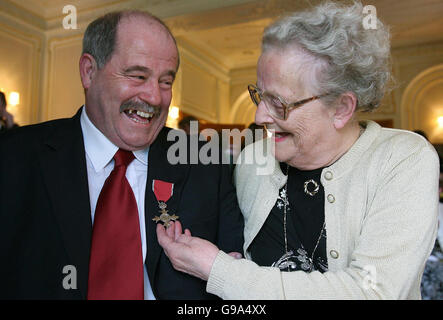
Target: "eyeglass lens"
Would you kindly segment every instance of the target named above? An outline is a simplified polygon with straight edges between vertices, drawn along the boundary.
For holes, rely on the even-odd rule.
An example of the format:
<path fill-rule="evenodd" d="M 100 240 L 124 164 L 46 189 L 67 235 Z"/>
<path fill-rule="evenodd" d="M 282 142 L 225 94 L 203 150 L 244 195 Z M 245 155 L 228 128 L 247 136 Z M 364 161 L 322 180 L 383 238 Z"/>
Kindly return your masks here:
<path fill-rule="evenodd" d="M 263 98 L 265 105 L 269 113 L 273 116 L 280 119 L 284 119 L 285 117 L 285 107 L 284 107 L 279 99 L 273 96 L 268 94 L 265 92 L 262 96 L 259 92 L 258 88 L 251 86 L 248 88 L 250 93 L 251 98 L 256 106 L 258 106 Z"/>

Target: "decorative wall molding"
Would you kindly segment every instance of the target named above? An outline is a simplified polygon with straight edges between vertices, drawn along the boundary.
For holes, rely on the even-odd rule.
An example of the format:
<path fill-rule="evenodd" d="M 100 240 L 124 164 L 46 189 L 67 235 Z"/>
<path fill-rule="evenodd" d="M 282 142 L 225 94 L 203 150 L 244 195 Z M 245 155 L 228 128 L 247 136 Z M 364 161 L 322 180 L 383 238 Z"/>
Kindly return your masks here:
<path fill-rule="evenodd" d="M 27 25 L 37 29 L 40 31 L 44 31 L 46 28 L 46 22 L 44 18 L 35 14 L 31 11 L 26 8 L 26 6 L 19 6 L 11 1 L 9 0 L 2 0 L 0 3 L 0 12 L 4 15 L 11 19 L 15 19 L 18 23 Z"/>
<path fill-rule="evenodd" d="M 274 18 L 285 13 L 299 9 L 305 8 L 312 4 L 320 2 L 320 0 L 311 0 L 310 3 L 304 1 L 284 0 L 258 0 L 256 1 L 244 1 L 248 3 L 240 3 L 243 1 L 232 1 L 231 6 L 223 8 L 219 7 L 218 10 L 201 12 L 195 12 L 166 19 L 166 21 L 173 32 L 178 35 L 192 31 L 203 30 L 252 21 L 268 18 Z"/>
<path fill-rule="evenodd" d="M 21 124 L 27 124 L 34 123 L 38 120 L 39 98 L 39 83 L 41 67 L 43 39 L 39 36 L 19 29 L 13 28 L 0 22 L 0 33 L 4 36 L 10 39 L 11 42 L 16 42 L 28 49 L 28 60 L 27 62 L 30 67 L 26 72 L 26 84 L 24 84 L 25 92 L 20 92 L 21 96 L 22 96 L 20 106 L 19 104 L 20 112 Z"/>
<path fill-rule="evenodd" d="M 401 102 L 402 118 L 402 127 L 411 130 L 421 127 L 422 124 L 418 122 L 419 119 L 418 114 L 423 106 L 422 103 L 426 96 L 426 92 L 435 87 L 439 87 L 443 88 L 443 64 L 439 64 L 423 71 L 414 78 L 406 88 L 403 94 Z"/>
<path fill-rule="evenodd" d="M 186 40 L 178 36 L 176 39 L 179 50 L 181 60 L 188 61 L 199 65 L 208 72 L 215 75 L 218 78 L 223 81 L 228 82 L 230 81 L 229 73 L 229 69 L 216 57 L 212 55 L 208 52 L 200 50 L 196 48 Z"/>
<path fill-rule="evenodd" d="M 230 70 L 229 75 L 231 82 L 232 85 L 247 83 L 255 83 L 256 81 L 257 76 L 256 65 L 251 66 L 242 68 L 238 68 Z"/>
<path fill-rule="evenodd" d="M 65 2 L 59 1 L 46 2 L 46 6 L 42 6 L 35 0 L 20 1 L 14 0 L 2 0 L 0 3 L 0 10 L 25 22 L 30 24 L 42 31 L 47 31 L 59 28 L 64 15 L 62 10 L 64 6 L 69 4 L 77 7 L 78 23 L 89 22 L 101 15 L 109 11 L 125 9 L 144 9 L 162 18 L 166 18 L 222 8 L 232 6 L 256 2 L 256 0 L 229 0 L 219 1 L 197 0 L 171 0 L 163 1 L 159 0 L 155 1 L 137 0 L 73 0 Z"/>
<path fill-rule="evenodd" d="M 230 115 L 230 119 L 231 123 L 238 124 L 243 124 L 247 126 L 255 121 L 255 117 L 256 107 L 252 102 L 249 95 L 249 93 L 247 90 L 241 94 L 234 103 L 231 110 Z"/>
<path fill-rule="evenodd" d="M 195 115 L 205 120 L 216 123 L 220 122 L 220 114 L 221 110 L 229 109 L 228 101 L 224 101 L 222 94 L 230 95 L 225 88 L 229 86 L 230 79 L 228 74 L 228 70 L 217 58 L 196 49 L 186 41 L 178 37 L 177 42 L 180 54 L 180 68 L 174 86 L 174 98 L 173 103 L 181 108 L 181 110 L 189 114 Z"/>
<path fill-rule="evenodd" d="M 429 68 L 439 64 L 443 63 L 443 42 L 435 42 L 421 45 L 405 47 L 393 48 L 392 53 L 394 64 L 394 70 L 396 81 L 396 87 L 393 93 L 394 99 L 399 108 L 395 109 L 395 115 L 396 119 L 395 126 L 405 129 L 412 129 L 414 124 L 409 123 L 409 116 L 407 109 L 404 108 L 404 98 L 405 90 L 416 77 Z"/>
<path fill-rule="evenodd" d="M 197 115 L 202 119 L 213 122 L 218 122 L 217 111 L 219 104 L 217 100 L 217 78 L 198 65 L 191 62 L 183 61 L 181 68 L 182 75 L 180 79 L 181 82 L 180 87 L 182 88 L 181 93 L 181 100 L 179 103 L 179 107 L 185 112 L 190 114 Z"/>
<path fill-rule="evenodd" d="M 418 75 L 422 71 L 436 64 L 443 62 L 443 42 L 438 42 L 425 45 L 397 48 L 392 49 L 392 54 L 395 65 L 395 72 L 397 77 L 401 79 L 399 86 L 406 87 L 410 81 Z"/>
<path fill-rule="evenodd" d="M 82 40 L 82 35 L 74 35 L 63 38 L 52 38 L 48 40 L 47 53 L 47 72 L 45 82 L 46 83 L 45 88 L 43 95 L 43 101 L 44 101 L 41 112 L 41 120 L 44 121 L 51 119 L 54 113 L 54 109 L 55 107 L 54 102 L 56 91 L 55 93 L 54 87 L 56 80 L 56 72 L 59 71 L 55 69 L 57 51 L 64 48 L 69 47 L 75 46 L 81 44 Z"/>

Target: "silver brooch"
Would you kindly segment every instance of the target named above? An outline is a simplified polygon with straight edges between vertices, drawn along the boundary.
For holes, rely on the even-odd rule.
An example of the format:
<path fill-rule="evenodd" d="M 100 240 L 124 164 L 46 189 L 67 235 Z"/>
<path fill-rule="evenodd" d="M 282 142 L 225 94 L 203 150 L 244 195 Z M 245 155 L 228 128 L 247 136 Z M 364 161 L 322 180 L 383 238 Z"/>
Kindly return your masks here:
<path fill-rule="evenodd" d="M 306 181 L 305 180 L 304 187 L 304 191 L 307 195 L 314 196 L 319 190 L 319 185 L 315 180 L 311 179 Z M 308 187 L 311 183 L 313 185 L 313 189 L 311 192 Z"/>

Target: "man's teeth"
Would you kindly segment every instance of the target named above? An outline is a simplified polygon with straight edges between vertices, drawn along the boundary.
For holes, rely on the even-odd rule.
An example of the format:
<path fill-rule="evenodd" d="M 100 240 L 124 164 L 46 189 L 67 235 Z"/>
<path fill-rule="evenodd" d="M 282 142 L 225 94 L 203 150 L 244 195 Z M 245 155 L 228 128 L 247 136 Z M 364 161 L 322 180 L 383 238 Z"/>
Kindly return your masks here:
<path fill-rule="evenodd" d="M 153 115 L 153 113 L 140 111 L 134 110 L 129 110 L 128 113 L 130 114 L 135 113 L 139 116 L 147 119 L 151 118 Z"/>
<path fill-rule="evenodd" d="M 141 111 L 137 111 L 137 115 L 141 116 L 139 117 L 147 118 L 151 118 L 153 115 L 153 113 L 146 113 Z"/>

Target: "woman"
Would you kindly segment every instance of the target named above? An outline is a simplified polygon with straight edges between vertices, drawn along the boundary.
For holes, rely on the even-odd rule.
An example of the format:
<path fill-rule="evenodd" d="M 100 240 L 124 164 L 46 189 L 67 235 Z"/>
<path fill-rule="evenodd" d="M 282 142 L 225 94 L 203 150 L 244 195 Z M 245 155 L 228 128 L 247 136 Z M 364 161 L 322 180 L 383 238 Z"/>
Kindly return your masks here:
<path fill-rule="evenodd" d="M 275 170 L 269 175 L 257 175 L 259 165 L 249 164 L 260 153 L 263 143 L 254 143 L 243 150 L 244 161 L 236 166 L 235 178 L 239 203 L 245 218 L 245 259 L 237 259 L 224 253 L 208 242 L 191 236 L 188 229 L 183 234 L 179 223 L 165 231 L 160 225 L 157 230 L 159 241 L 175 268 L 208 281 L 207 291 L 227 299 L 419 299 L 421 274 L 434 242 L 437 228 L 438 182 L 438 157 L 432 146 L 423 138 L 411 132 L 382 128 L 373 121 L 359 122 L 355 120 L 355 111 L 371 111 L 379 105 L 390 77 L 389 54 L 389 33 L 381 22 L 377 20 L 377 29 L 364 29 L 361 3 L 346 8 L 329 2 L 307 11 L 293 14 L 274 23 L 265 30 L 257 71 L 257 84 L 248 86 L 252 99 L 257 106 L 256 123 L 272 131 L 275 148 L 265 159 L 275 164 Z"/>

